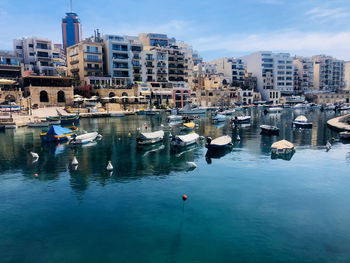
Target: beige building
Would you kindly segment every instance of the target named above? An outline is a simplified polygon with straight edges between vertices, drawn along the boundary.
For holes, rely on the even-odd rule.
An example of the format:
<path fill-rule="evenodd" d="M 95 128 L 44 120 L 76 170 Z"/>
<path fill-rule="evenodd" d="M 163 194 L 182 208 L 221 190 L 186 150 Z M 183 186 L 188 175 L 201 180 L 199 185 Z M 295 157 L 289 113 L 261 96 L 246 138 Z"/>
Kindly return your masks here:
<path fill-rule="evenodd" d="M 23 77 L 23 82 L 24 90 L 26 97 L 30 96 L 30 101 L 31 105 L 39 107 L 54 106 L 64 106 L 73 104 L 74 94 L 74 90 L 71 78 L 49 76 L 51 77 L 37 76 Z"/>
<path fill-rule="evenodd" d="M 316 98 L 316 102 L 317 104 L 338 103 L 350 103 L 350 92 L 348 91 L 344 91 L 346 92 L 338 93 L 321 93 L 315 94 Z"/>
<path fill-rule="evenodd" d="M 88 39 L 72 46 L 67 47 L 67 58 L 68 76 L 72 76 L 76 79 L 80 80 L 80 85 L 84 86 L 88 85 L 90 77 L 103 77 L 103 63 L 102 48 L 102 44 Z"/>
<path fill-rule="evenodd" d="M 345 86 L 344 90 L 345 90 L 349 91 L 350 89 L 350 61 L 346 61 L 348 62 L 344 62 L 344 78 Z"/>

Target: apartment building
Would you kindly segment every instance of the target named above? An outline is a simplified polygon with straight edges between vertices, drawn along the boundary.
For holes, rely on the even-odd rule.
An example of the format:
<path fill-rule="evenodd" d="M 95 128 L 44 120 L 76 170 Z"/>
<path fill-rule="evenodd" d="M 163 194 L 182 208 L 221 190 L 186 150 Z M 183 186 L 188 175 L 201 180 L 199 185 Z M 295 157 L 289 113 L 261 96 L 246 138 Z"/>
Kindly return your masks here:
<path fill-rule="evenodd" d="M 51 41 L 47 39 L 40 39 L 36 37 L 28 38 L 17 39 L 13 40 L 13 45 L 15 56 L 19 57 L 20 63 L 24 63 L 24 71 L 32 71 L 34 74 L 51 76 L 56 75 L 56 73 L 53 61 L 52 51 L 53 47 Z"/>
<path fill-rule="evenodd" d="M 169 39 L 167 35 L 166 34 L 152 33 L 142 33 L 138 35 L 138 38 L 141 44 L 145 47 L 167 47 L 173 44 L 177 41 L 173 38 Z"/>
<path fill-rule="evenodd" d="M 17 80 L 22 76 L 23 71 L 22 67 L 20 63 L 20 59 L 13 53 L 11 52 L 0 51 L 0 79 L 4 79 Z"/>
<path fill-rule="evenodd" d="M 311 58 L 314 64 L 314 86 L 315 90 L 329 92 L 340 92 L 345 88 L 344 79 L 344 61 L 336 59 L 330 56 L 322 55 L 318 55 Z"/>
<path fill-rule="evenodd" d="M 348 62 L 344 62 L 344 79 L 345 85 L 344 90 L 349 91 L 350 89 L 350 61 L 346 61 Z"/>
<path fill-rule="evenodd" d="M 243 85 L 244 81 L 245 70 L 244 63 L 242 59 L 232 58 L 219 58 L 219 59 L 211 61 L 210 64 L 214 66 L 216 75 L 217 74 L 221 74 L 226 77 L 230 79 L 229 83 L 235 86 L 239 86 Z"/>
<path fill-rule="evenodd" d="M 253 76 L 257 78 L 257 87 L 262 96 L 263 100 L 273 103 L 278 103 L 281 95 L 284 96 L 293 94 L 293 60 L 288 53 L 273 53 L 269 51 L 260 51 L 247 56 L 242 57 L 242 60 L 245 62 L 247 71 L 248 72 L 252 73 Z"/>
<path fill-rule="evenodd" d="M 67 47 L 67 59 L 68 75 L 80 80 L 81 86 L 85 86 L 90 84 L 90 79 L 96 79 L 96 77 L 104 77 L 103 62 L 102 47 L 102 43 L 95 42 L 91 39 L 87 39 L 74 45 Z"/>
<path fill-rule="evenodd" d="M 52 56 L 53 58 L 53 63 L 56 71 L 59 76 L 67 76 L 66 54 L 66 53 L 63 48 L 62 44 L 53 44 Z"/>
<path fill-rule="evenodd" d="M 294 89 L 296 94 L 313 92 L 314 88 L 314 74 L 313 69 L 314 71 L 314 65 L 313 61 L 309 58 L 303 57 L 294 57 L 293 62 L 295 73 Z"/>

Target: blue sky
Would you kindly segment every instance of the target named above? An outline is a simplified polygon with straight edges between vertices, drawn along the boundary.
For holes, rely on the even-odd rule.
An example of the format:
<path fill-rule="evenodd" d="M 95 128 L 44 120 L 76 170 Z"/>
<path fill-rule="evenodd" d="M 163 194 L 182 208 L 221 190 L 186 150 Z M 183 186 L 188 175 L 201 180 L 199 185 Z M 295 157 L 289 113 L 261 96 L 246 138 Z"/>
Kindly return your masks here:
<path fill-rule="evenodd" d="M 261 50 L 281 51 L 299 55 L 309 56 L 322 53 L 332 55 L 340 59 L 350 60 L 350 0 L 219 0 L 215 1 L 209 0 L 114 0 L 73 0 L 73 11 L 78 13 L 83 25 L 84 37 L 92 35 L 95 28 L 99 28 L 102 33 L 109 34 L 121 34 L 136 35 L 141 32 L 149 32 L 166 33 L 193 46 L 207 60 L 223 57 L 235 57 Z M 61 44 L 61 19 L 69 8 L 69 0 L 0 0 L 0 49 L 12 49 L 12 39 L 24 36 L 36 36 L 50 39 Z"/>

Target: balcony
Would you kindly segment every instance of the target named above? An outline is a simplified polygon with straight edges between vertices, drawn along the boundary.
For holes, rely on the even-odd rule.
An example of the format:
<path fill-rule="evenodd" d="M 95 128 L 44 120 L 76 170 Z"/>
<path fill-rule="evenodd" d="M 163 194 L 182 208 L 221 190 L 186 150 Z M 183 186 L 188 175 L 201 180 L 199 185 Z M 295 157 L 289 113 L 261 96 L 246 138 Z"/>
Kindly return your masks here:
<path fill-rule="evenodd" d="M 92 71 L 100 71 L 103 69 L 99 67 L 98 68 L 94 68 L 84 67 L 85 70 Z"/>
<path fill-rule="evenodd" d="M 102 52 L 97 50 L 92 50 L 88 49 L 90 50 L 85 49 L 84 52 L 84 53 L 95 54 L 102 54 Z"/>
<path fill-rule="evenodd" d="M 93 59 L 85 58 L 85 60 L 84 58 L 85 62 L 91 62 L 100 63 L 103 61 L 100 59 Z"/>
<path fill-rule="evenodd" d="M 71 62 L 70 60 L 70 65 L 73 65 L 79 63 L 79 60 L 72 60 Z"/>
<path fill-rule="evenodd" d="M 148 61 L 154 61 L 154 58 L 150 57 L 146 57 L 145 60 Z"/>
<path fill-rule="evenodd" d="M 78 73 L 79 72 L 79 68 L 73 68 L 75 69 L 71 69 L 70 72 L 74 74 L 74 73 Z"/>

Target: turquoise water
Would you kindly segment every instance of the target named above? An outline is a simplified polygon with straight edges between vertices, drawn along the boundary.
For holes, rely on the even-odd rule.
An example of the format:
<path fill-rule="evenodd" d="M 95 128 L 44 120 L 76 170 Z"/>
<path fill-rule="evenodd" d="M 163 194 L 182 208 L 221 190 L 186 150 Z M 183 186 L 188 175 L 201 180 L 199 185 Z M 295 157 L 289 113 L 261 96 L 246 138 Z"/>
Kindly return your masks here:
<path fill-rule="evenodd" d="M 279 115 L 265 115 L 255 109 L 248 113 L 252 115 L 251 125 L 233 131 L 229 125 L 213 126 L 207 117 L 202 120 L 197 131 L 200 135 L 216 137 L 223 134 L 240 135 L 242 141 L 236 142 L 232 150 L 219 158 L 205 158 L 207 150 L 202 142 L 184 152 L 172 151 L 168 142 L 144 149 L 136 146 L 135 139 L 137 128 L 146 123 L 154 131 L 162 124 L 166 126 L 166 115 L 82 120 L 79 128 L 89 131 L 97 131 L 103 135 L 102 140 L 92 144 L 74 148 L 66 145 L 53 146 L 41 143 L 38 129 L 24 128 L 0 134 L 0 262 L 350 262 L 350 144 L 344 144 L 337 140 L 337 134 L 329 130 L 325 124 L 327 119 L 334 117 L 334 113 L 303 112 L 314 124 L 313 130 L 293 130 L 290 122 L 300 113 L 289 110 Z M 269 145 L 282 138 L 292 141 L 296 146 L 296 152 L 290 161 L 270 159 Z M 259 124 L 276 124 L 280 129 L 280 137 L 260 136 Z M 324 145 L 333 135 L 336 139 L 330 152 L 326 152 Z M 38 162 L 33 163 L 28 151 L 37 152 L 40 156 Z M 113 174 L 106 172 L 107 161 L 112 160 L 114 168 Z M 76 171 L 70 164 L 75 155 L 80 163 Z M 189 170 L 188 161 L 194 161 L 198 167 L 194 170 Z M 188 200 L 183 204 L 182 194 L 188 195 Z"/>

